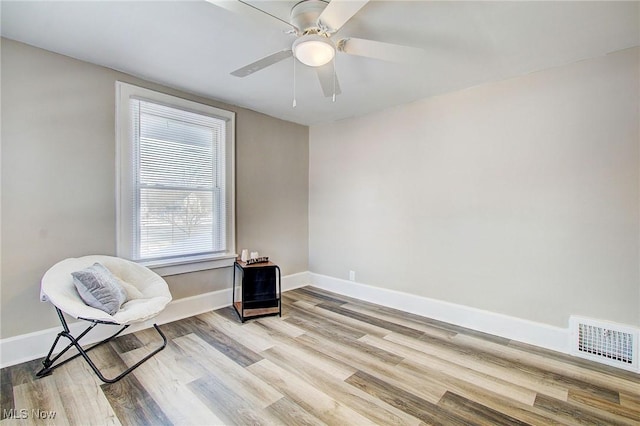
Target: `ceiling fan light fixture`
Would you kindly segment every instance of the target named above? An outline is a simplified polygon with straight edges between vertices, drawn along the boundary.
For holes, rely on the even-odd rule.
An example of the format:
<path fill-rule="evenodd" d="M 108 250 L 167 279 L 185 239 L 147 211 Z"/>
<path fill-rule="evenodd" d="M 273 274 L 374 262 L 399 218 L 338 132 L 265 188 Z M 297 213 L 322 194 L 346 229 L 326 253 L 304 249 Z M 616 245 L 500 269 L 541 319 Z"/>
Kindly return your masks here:
<path fill-rule="evenodd" d="M 314 34 L 309 34 L 301 37 L 296 40 L 293 45 L 292 48 L 295 58 L 304 64 L 313 67 L 318 67 L 326 64 L 334 58 L 335 54 L 335 47 L 329 38 Z"/>

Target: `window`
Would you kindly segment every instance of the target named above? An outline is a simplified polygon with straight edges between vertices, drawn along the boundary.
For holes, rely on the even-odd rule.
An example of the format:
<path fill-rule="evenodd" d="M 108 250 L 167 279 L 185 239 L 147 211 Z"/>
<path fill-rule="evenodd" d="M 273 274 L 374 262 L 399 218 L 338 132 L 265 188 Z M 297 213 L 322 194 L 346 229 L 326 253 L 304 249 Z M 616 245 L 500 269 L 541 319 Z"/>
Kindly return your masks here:
<path fill-rule="evenodd" d="M 117 247 L 119 256 L 140 262 L 165 275 L 232 265 L 235 256 L 234 213 L 234 113 L 123 83 L 117 82 L 117 166 L 118 172 Z"/>

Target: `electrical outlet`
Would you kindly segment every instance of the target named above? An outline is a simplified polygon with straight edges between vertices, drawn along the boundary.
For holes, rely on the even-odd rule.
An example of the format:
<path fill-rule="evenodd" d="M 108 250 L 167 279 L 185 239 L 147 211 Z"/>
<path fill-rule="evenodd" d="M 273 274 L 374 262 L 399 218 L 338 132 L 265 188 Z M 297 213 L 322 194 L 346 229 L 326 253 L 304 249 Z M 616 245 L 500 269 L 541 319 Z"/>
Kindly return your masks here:
<path fill-rule="evenodd" d="M 349 280 L 351 281 L 355 281 L 355 271 L 349 271 Z"/>

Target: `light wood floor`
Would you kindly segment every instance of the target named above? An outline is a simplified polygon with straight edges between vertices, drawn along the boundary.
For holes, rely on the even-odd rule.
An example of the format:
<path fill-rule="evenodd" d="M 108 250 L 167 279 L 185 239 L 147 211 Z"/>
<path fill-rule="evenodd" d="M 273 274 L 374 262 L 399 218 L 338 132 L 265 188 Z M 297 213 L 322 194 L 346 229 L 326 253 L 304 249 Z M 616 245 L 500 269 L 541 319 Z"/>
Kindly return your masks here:
<path fill-rule="evenodd" d="M 640 425 L 640 376 L 502 339 L 308 287 L 284 293 L 283 318 L 269 317 L 240 324 L 231 307 L 161 326 L 170 340 L 167 348 L 117 384 L 102 384 L 79 358 L 39 380 L 33 376 L 40 366 L 38 360 L 2 370 L 2 424 L 142 425 L 181 424 L 293 424 L 297 425 L 436 424 L 451 425 L 546 424 Z M 110 377 L 134 362 L 157 342 L 157 335 L 147 330 L 123 336 L 91 353 Z M 55 411 L 55 420 L 35 419 L 46 415 Z M 11 412 L 26 419 L 6 419 Z"/>

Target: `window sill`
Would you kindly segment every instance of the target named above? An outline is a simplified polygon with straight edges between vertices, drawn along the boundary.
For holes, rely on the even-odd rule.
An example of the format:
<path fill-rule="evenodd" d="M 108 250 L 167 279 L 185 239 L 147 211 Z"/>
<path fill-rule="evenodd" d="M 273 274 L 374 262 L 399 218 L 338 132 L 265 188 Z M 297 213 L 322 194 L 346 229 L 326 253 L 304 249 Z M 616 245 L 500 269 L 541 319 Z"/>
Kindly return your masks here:
<path fill-rule="evenodd" d="M 214 257 L 208 256 L 190 257 L 186 257 L 169 261 L 158 261 L 140 262 L 140 264 L 149 268 L 161 276 L 168 276 L 200 271 L 220 268 L 233 266 L 234 262 L 237 258 L 237 254 L 226 254 Z"/>

